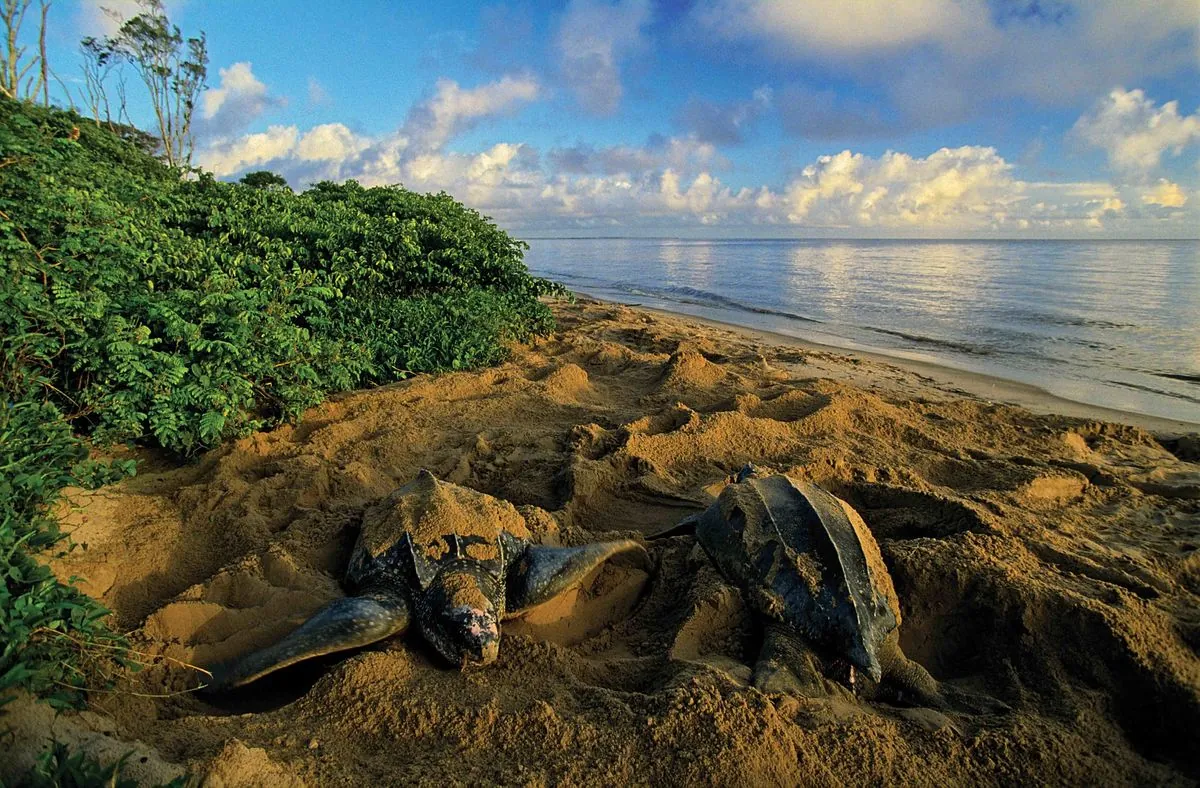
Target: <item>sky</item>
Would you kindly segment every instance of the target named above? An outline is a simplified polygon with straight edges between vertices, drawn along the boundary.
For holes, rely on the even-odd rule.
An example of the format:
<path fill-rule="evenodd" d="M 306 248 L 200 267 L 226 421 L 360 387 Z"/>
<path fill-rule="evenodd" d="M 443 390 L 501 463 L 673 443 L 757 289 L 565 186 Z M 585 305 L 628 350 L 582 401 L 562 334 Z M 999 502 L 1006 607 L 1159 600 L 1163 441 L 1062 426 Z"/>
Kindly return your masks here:
<path fill-rule="evenodd" d="M 197 108 L 197 163 L 225 180 L 264 168 L 284 175 L 296 190 L 325 179 L 449 193 L 524 237 L 642 235 L 714 237 L 1195 238 L 1200 235 L 1200 0 L 582 0 L 508 3 L 260 0 L 167 0 L 167 12 L 186 34 L 207 33 L 210 83 Z M 50 21 L 50 61 L 60 78 L 59 93 L 81 88 L 78 39 L 113 31 L 112 12 L 129 14 L 132 0 L 55 0 Z M 139 98 L 131 103 L 135 121 L 149 125 L 148 107 Z"/>

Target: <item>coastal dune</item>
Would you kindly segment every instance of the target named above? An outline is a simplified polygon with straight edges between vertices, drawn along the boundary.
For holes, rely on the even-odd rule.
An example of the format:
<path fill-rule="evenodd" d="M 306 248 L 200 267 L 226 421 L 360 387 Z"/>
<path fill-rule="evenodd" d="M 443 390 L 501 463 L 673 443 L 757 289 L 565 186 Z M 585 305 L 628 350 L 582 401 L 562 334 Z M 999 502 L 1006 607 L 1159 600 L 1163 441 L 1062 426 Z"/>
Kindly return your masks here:
<path fill-rule="evenodd" d="M 1166 440 L 1139 427 L 1076 416 L 1046 415 L 965 395 L 882 361 L 752 338 L 719 326 L 587 300 L 557 307 L 558 333 L 513 349 L 511 360 L 494 369 L 429 376 L 336 397 L 307 413 L 301 423 L 240 439 L 185 468 L 148 456 L 135 479 L 94 493 L 75 491 L 65 521 L 80 549 L 56 561 L 53 568 L 110 607 L 150 666 L 94 697 L 84 725 L 92 736 L 140 746 L 146 769 L 185 767 L 219 784 L 514 783 L 820 784 L 1006 782 L 1188 784 L 1200 768 L 1194 737 L 1200 723 L 1200 462 L 1195 439 Z M 487 669 L 459 673 L 413 636 L 298 666 L 214 701 L 191 691 L 205 678 L 190 665 L 209 665 L 272 642 L 336 595 L 362 509 L 427 468 L 437 476 L 513 502 L 544 541 L 564 544 L 653 534 L 704 508 L 747 461 L 822 485 L 857 508 L 879 542 L 901 601 L 903 649 L 941 681 L 1003 701 L 1008 713 L 971 715 L 866 703 L 834 684 L 827 700 L 761 693 L 749 685 L 760 637 L 744 605 L 684 535 L 651 542 L 652 565 L 616 560 L 599 569 L 577 592 L 505 626 L 500 660 Z"/>

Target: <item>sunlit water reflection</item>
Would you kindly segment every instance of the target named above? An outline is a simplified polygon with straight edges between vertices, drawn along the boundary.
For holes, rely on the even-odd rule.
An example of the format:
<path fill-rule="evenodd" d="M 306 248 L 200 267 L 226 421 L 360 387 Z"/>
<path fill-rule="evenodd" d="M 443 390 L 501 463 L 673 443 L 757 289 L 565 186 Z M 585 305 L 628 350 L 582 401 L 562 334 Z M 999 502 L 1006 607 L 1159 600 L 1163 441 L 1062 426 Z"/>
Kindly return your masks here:
<path fill-rule="evenodd" d="M 1200 241 L 1099 242 L 1042 241 L 941 242 L 812 240 L 549 239 L 532 241 L 526 258 L 531 270 L 581 292 L 628 303 L 639 303 L 852 348 L 870 349 L 1028 383 L 1072 400 L 1200 423 Z"/>

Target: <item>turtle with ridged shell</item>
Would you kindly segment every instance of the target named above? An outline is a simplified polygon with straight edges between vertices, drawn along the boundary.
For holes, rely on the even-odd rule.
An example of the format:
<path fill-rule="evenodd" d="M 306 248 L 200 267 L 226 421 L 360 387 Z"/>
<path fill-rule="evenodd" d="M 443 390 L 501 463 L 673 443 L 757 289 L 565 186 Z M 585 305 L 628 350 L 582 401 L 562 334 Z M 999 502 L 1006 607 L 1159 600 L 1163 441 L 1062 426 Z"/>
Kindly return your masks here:
<path fill-rule="evenodd" d="M 764 622 L 764 640 L 754 671 L 754 685 L 766 691 L 782 691 L 812 697 L 827 695 L 830 686 L 823 673 L 834 666 L 842 667 L 840 678 L 854 688 L 856 669 L 871 679 L 864 683 L 874 695 L 904 703 L 945 709 L 955 705 L 973 711 L 1003 711 L 1006 707 L 999 701 L 945 686 L 902 652 L 899 642 L 900 609 L 898 598 L 877 544 L 866 524 L 850 505 L 816 485 L 778 474 L 767 474 L 747 464 L 710 507 L 655 538 L 693 532 L 700 546 L 728 583 L 740 588 L 749 606 Z"/>
<path fill-rule="evenodd" d="M 347 570 L 346 583 L 353 595 L 332 601 L 279 642 L 215 668 L 208 690 L 219 691 L 244 685 L 270 673 L 309 658 L 367 645 L 407 630 L 414 620 L 422 636 L 450 663 L 463 667 L 491 664 L 498 656 L 501 620 L 520 615 L 578 585 L 599 564 L 618 553 L 645 551 L 636 541 L 624 540 L 565 547 L 535 545 L 524 518 L 510 503 L 470 489 L 441 481 L 424 469 L 415 479 L 367 510 Z"/>

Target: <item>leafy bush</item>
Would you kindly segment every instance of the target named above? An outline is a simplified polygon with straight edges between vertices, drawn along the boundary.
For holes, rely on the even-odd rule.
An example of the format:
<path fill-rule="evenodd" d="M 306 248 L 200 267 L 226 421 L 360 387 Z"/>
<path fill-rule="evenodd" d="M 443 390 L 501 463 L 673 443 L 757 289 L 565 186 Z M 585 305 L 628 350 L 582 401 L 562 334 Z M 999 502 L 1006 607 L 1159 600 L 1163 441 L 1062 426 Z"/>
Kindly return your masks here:
<path fill-rule="evenodd" d="M 418 195 L 401 188 L 322 183 L 302 193 L 219 182 L 204 173 L 187 177 L 150 156 L 127 129 L 120 136 L 72 113 L 0 99 L 0 256 L 6 264 L 0 288 L 0 566 L 6 582 L 0 601 L 0 693 L 22 686 L 66 704 L 86 682 L 77 650 L 116 642 L 102 625 L 103 608 L 71 587 L 60 585 L 33 557 L 62 538 L 49 512 L 65 485 L 96 486 L 132 473 L 131 464 L 89 462 L 80 434 L 97 442 L 132 441 L 188 455 L 300 413 L 334 391 L 394 381 L 412 372 L 473 368 L 502 360 L 507 342 L 552 329 L 552 317 L 540 296 L 566 294 L 558 285 L 530 276 L 522 261 L 526 246 L 445 194 Z"/>
<path fill-rule="evenodd" d="M 286 179 L 282 176 L 267 170 L 261 170 L 248 173 L 238 180 L 239 183 L 250 187 L 262 189 L 290 189 L 289 185 Z"/>
<path fill-rule="evenodd" d="M 48 568 L 32 557 L 60 542 L 62 535 L 48 510 L 58 501 L 63 487 L 75 483 L 86 467 L 88 473 L 97 473 L 97 464 L 87 460 L 87 450 L 53 405 L 29 400 L 4 403 L 0 410 L 0 572 L 5 578 L 0 590 L 0 705 L 11 699 L 13 690 L 21 688 L 33 691 L 58 706 L 78 703 L 87 678 L 78 659 L 83 646 L 116 645 L 121 641 L 104 627 L 101 619 L 109 612 L 72 586 L 59 584 Z"/>
<path fill-rule="evenodd" d="M 69 113 L 4 102 L 0 106 L 0 232 L 0 251 L 11 261 L 10 276 L 0 288 L 0 364 L 19 380 L 38 375 L 49 381 L 48 395 L 77 427 L 103 441 L 138 440 L 188 454 L 279 420 L 293 418 L 332 391 L 395 380 L 411 372 L 466 368 L 495 362 L 504 356 L 504 342 L 550 328 L 550 313 L 538 298 L 562 289 L 529 275 L 521 259 L 526 246 L 447 195 L 419 195 L 397 187 L 364 188 L 355 183 L 322 183 L 301 194 L 216 181 L 207 175 L 189 181 L 115 135 Z"/>

